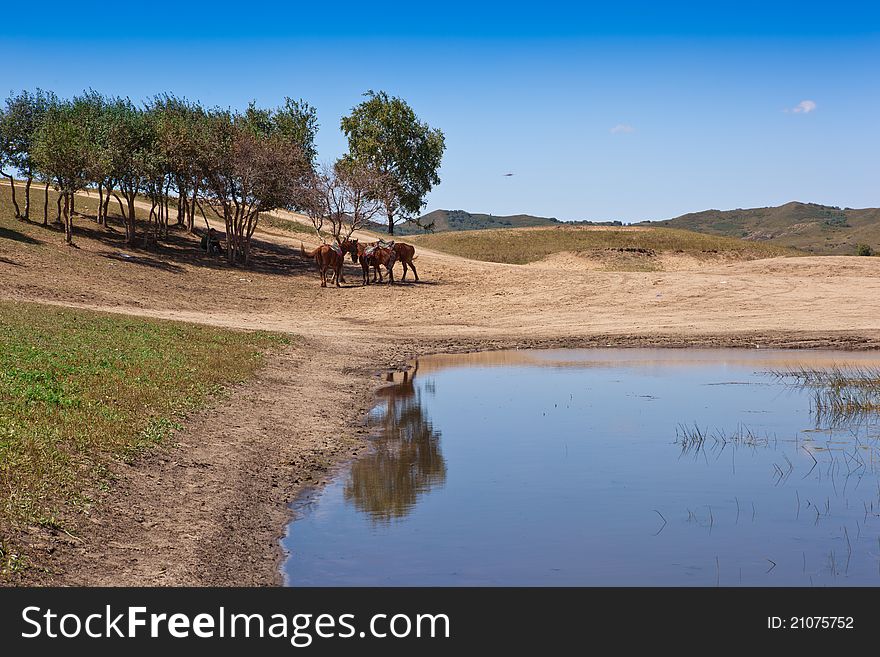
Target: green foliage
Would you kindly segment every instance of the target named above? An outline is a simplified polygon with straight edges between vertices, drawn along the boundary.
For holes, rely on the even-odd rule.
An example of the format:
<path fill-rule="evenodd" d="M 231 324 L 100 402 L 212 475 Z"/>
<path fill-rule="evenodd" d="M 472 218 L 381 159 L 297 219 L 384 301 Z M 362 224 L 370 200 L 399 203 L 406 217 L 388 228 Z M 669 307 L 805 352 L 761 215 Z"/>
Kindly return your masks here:
<path fill-rule="evenodd" d="M 859 243 L 856 247 L 856 255 L 861 256 L 870 256 L 874 255 L 874 251 L 870 245 Z"/>
<path fill-rule="evenodd" d="M 834 228 L 843 228 L 850 227 L 850 225 L 847 221 L 846 214 L 838 209 L 834 208 L 823 210 L 820 215 L 825 217 L 823 224 L 826 226 Z"/>
<path fill-rule="evenodd" d="M 256 108 L 255 103 L 251 103 L 243 116 L 237 119 L 255 134 L 264 138 L 277 137 L 296 145 L 302 151 L 303 157 L 312 166 L 317 155 L 315 141 L 318 129 L 317 112 L 315 108 L 303 100 L 294 100 L 290 98 L 285 98 L 284 105 L 273 110 Z"/>
<path fill-rule="evenodd" d="M 383 178 L 381 196 L 390 233 L 400 215 L 411 216 L 419 212 L 424 205 L 425 196 L 440 180 L 438 173 L 445 148 L 444 133 L 420 121 L 410 106 L 399 97 L 391 97 L 385 92 L 368 91 L 365 95 L 367 99 L 354 108 L 350 115 L 342 118 L 341 127 L 348 140 L 349 152 L 347 157 L 365 164 L 375 170 Z"/>
<path fill-rule="evenodd" d="M 38 131 L 45 119 L 47 112 L 59 102 L 53 93 L 38 89 L 34 92 L 23 91 L 16 95 L 11 95 L 6 101 L 6 107 L 0 115 L 0 165 L 5 164 L 30 176 L 36 167 L 33 155 L 34 145 Z"/>
<path fill-rule="evenodd" d="M 81 107 L 71 102 L 63 102 L 50 107 L 44 120 L 37 131 L 32 156 L 41 172 L 54 181 L 62 192 L 73 193 L 86 187 L 91 178 L 94 156 L 87 123 L 81 117 Z"/>

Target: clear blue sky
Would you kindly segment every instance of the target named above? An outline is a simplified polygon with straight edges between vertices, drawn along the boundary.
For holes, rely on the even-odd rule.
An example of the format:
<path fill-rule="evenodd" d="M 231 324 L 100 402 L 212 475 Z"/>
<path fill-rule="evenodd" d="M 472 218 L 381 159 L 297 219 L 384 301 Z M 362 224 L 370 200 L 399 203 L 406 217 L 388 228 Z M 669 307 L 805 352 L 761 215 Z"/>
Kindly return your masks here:
<path fill-rule="evenodd" d="M 429 196 L 427 210 L 442 208 L 506 214 L 524 212 L 567 219 L 658 219 L 700 209 L 763 206 L 798 200 L 853 207 L 880 206 L 880 6 L 866 2 L 614 2 L 600 3 L 436 2 L 310 3 L 303 8 L 292 2 L 208 3 L 167 2 L 106 4 L 88 1 L 73 3 L 14 3 L 4 8 L 0 31 L 0 92 L 41 87 L 69 96 L 89 87 L 139 100 L 165 90 L 212 105 L 243 107 L 252 99 L 263 105 L 277 105 L 284 96 L 303 97 L 319 109 L 319 158 L 330 161 L 346 149 L 338 122 L 367 89 L 382 89 L 405 98 L 422 118 L 445 132 L 448 142 L 439 185 Z"/>

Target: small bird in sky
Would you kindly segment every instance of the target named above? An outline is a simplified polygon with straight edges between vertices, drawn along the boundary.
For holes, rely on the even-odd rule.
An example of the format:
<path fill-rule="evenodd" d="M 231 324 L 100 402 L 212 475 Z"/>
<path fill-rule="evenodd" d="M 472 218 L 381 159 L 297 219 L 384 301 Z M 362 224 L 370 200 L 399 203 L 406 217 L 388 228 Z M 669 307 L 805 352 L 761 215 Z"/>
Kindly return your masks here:
<path fill-rule="evenodd" d="M 507 173 L 503 174 L 503 177 L 511 177 L 515 175 L 514 173 Z"/>

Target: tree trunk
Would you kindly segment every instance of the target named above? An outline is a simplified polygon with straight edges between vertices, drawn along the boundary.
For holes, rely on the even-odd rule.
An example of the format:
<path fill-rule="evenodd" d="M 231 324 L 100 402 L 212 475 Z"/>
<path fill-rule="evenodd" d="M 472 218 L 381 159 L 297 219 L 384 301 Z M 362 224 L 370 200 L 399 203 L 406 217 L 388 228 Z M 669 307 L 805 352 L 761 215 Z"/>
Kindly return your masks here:
<path fill-rule="evenodd" d="M 189 233 L 193 233 L 194 229 L 195 215 L 197 202 L 198 186 L 196 185 L 193 190 L 192 199 L 190 206 L 187 228 Z"/>
<path fill-rule="evenodd" d="M 70 215 L 73 215 L 75 212 L 75 196 L 73 193 L 69 193 L 71 194 L 68 194 L 69 200 L 69 207 Z"/>
<path fill-rule="evenodd" d="M 62 224 L 62 203 L 64 195 L 59 191 L 57 199 L 57 216 L 54 223 Z"/>
<path fill-rule="evenodd" d="M 177 210 L 176 225 L 180 227 L 185 226 L 186 210 L 186 197 L 182 191 L 178 188 L 177 206 Z"/>
<path fill-rule="evenodd" d="M 46 181 L 45 188 L 45 194 L 43 220 L 43 226 L 48 226 L 48 215 L 49 195 L 49 191 L 50 183 Z"/>
<path fill-rule="evenodd" d="M 134 193 L 127 197 L 128 205 L 128 215 L 126 219 L 126 240 L 128 244 L 134 244 L 136 233 L 135 195 Z"/>
<path fill-rule="evenodd" d="M 98 186 L 99 202 L 97 211 L 96 222 L 100 225 L 102 225 L 102 212 L 104 195 L 103 194 L 103 183 L 99 181 Z"/>
<path fill-rule="evenodd" d="M 108 208 L 111 196 L 112 187 L 108 185 L 107 194 L 106 194 L 102 211 L 103 223 L 104 226 L 107 226 Z"/>
<path fill-rule="evenodd" d="M 72 193 L 65 194 L 64 209 L 65 242 L 68 244 L 72 244 L 72 223 L 73 201 L 73 194 Z"/>
<path fill-rule="evenodd" d="M 224 214 L 226 229 L 226 238 L 227 260 L 229 264 L 233 265 L 235 261 L 235 248 L 234 221 L 228 209 L 224 208 Z"/>
<path fill-rule="evenodd" d="M 14 214 L 15 218 L 21 218 L 20 208 L 17 203 L 15 185 L 13 176 L 5 173 L 1 175 L 3 175 L 8 178 L 10 182 L 12 203 L 14 207 Z"/>
<path fill-rule="evenodd" d="M 114 193 L 114 197 L 115 197 L 118 203 L 120 210 L 120 215 L 123 220 L 123 224 L 126 225 L 126 215 L 125 208 L 120 197 Z"/>
<path fill-rule="evenodd" d="M 33 180 L 33 176 L 29 174 L 26 180 L 25 191 L 25 208 L 23 218 L 24 220 L 29 221 L 30 199 L 30 188 Z"/>

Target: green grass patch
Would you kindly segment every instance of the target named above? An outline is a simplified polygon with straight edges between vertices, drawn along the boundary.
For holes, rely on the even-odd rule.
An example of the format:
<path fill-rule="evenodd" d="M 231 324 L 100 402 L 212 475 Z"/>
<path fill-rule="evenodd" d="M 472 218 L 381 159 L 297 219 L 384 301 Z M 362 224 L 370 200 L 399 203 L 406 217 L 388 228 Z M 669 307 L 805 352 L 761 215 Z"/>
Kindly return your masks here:
<path fill-rule="evenodd" d="M 794 249 L 767 244 L 674 229 L 658 228 L 636 229 L 625 228 L 599 230 L 575 227 L 551 227 L 551 228 L 474 231 L 441 233 L 408 237 L 413 244 L 476 260 L 516 264 L 524 264 L 540 260 L 554 253 L 600 250 L 641 250 L 655 254 L 680 253 L 700 257 L 708 257 L 719 254 L 744 259 L 753 259 L 787 255 L 804 255 Z"/>
<path fill-rule="evenodd" d="M 196 325 L 52 307 L 32 303 L 0 302 L 0 571 L 7 575 L 27 560 L 11 547 L 16 531 L 33 524 L 58 528 L 91 502 L 88 491 L 106 483 L 108 462 L 112 459 L 130 459 L 146 448 L 166 440 L 179 426 L 185 414 L 206 406 L 222 392 L 225 385 L 246 379 L 261 365 L 265 352 L 289 341 L 281 335 L 261 332 L 241 332 Z"/>

